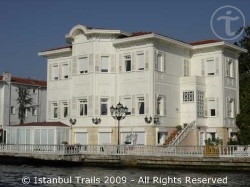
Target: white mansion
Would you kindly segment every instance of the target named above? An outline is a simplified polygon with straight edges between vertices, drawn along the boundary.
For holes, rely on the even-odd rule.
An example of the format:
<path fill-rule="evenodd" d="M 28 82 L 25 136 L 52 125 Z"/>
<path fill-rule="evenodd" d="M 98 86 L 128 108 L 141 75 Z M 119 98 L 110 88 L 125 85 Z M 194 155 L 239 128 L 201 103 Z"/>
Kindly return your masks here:
<path fill-rule="evenodd" d="M 69 46 L 40 52 L 39 55 L 47 58 L 47 121 L 54 122 L 59 121 L 70 126 L 72 121 L 76 120 L 76 124 L 72 125 L 72 130 L 69 143 L 92 144 L 116 144 L 118 137 L 117 121 L 110 115 L 110 106 L 115 106 L 119 102 L 128 108 L 127 117 L 120 121 L 120 133 L 121 145 L 131 135 L 136 135 L 135 144 L 153 145 L 169 143 L 174 131 L 178 125 L 185 127 L 186 133 L 182 133 L 183 137 L 179 144 L 204 145 L 204 140 L 209 138 L 214 139 L 218 137 L 224 140 L 224 145 L 237 130 L 235 123 L 235 118 L 239 111 L 238 55 L 246 50 L 222 41 L 214 40 L 207 40 L 191 43 L 187 43 L 154 33 L 149 32 L 127 33 L 120 30 L 100 29 L 77 25 L 66 36 L 66 40 Z M 155 123 L 153 119 L 151 123 L 146 122 L 145 117 L 153 117 L 159 116 L 159 122 Z M 101 118 L 100 124 L 94 124 L 91 118 Z"/>

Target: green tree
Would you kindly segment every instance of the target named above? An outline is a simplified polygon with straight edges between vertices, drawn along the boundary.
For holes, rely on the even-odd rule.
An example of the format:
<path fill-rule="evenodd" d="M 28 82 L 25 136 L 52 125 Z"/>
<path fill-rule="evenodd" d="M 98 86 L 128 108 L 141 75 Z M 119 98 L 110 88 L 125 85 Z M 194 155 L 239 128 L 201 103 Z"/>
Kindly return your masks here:
<path fill-rule="evenodd" d="M 18 107 L 18 117 L 20 121 L 20 124 L 23 124 L 25 120 L 25 115 L 26 111 L 30 111 L 32 107 L 32 104 L 33 102 L 29 92 L 26 88 L 19 87 L 17 90 L 18 94 L 17 102 L 19 106 Z"/>
<path fill-rule="evenodd" d="M 234 44 L 248 50 L 248 52 L 246 53 L 242 53 L 239 58 L 239 76 L 240 82 L 239 80 L 240 88 L 240 113 L 241 114 L 237 115 L 236 123 L 239 129 L 239 131 L 237 135 L 238 143 L 243 145 L 250 144 L 250 26 L 243 28 L 239 29 L 239 33 L 242 29 L 244 29 L 244 31 L 242 37 L 242 39 L 238 42 Z"/>

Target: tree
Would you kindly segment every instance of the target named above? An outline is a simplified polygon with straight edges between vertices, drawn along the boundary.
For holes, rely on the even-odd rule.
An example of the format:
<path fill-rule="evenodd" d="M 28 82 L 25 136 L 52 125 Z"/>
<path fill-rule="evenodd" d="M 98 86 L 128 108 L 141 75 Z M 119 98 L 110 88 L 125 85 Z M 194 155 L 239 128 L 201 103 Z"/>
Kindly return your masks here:
<path fill-rule="evenodd" d="M 33 102 L 28 90 L 25 88 L 20 87 L 17 89 L 18 95 L 17 102 L 19 106 L 18 107 L 18 117 L 20 121 L 20 124 L 23 124 L 25 120 L 25 115 L 26 111 L 30 111 L 32 107 L 32 104 Z"/>
<path fill-rule="evenodd" d="M 240 113 L 241 114 L 237 115 L 236 122 L 237 127 L 238 125 L 239 131 L 237 135 L 238 143 L 244 145 L 250 144 L 250 26 L 244 28 L 241 28 L 238 32 L 239 32 L 243 29 L 244 29 L 243 35 L 241 40 L 238 42 L 234 44 L 248 50 L 248 52 L 246 53 L 242 53 L 239 58 L 239 75 L 240 79 L 239 83 L 240 85 Z"/>

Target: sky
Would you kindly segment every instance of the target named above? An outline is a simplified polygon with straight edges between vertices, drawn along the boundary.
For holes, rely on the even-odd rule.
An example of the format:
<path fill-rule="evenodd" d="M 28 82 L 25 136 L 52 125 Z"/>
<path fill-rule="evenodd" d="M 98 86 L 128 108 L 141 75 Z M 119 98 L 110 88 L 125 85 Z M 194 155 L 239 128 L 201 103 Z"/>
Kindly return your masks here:
<path fill-rule="evenodd" d="M 225 5 L 230 5 L 239 9 L 245 17 L 245 24 L 250 25 L 250 0 L 211 0 L 207 1 L 203 0 L 177 0 L 173 1 L 161 0 L 123 0 L 125 1 L 113 0 L 37 0 L 0 0 L 0 74 L 6 71 L 17 77 L 34 78 L 42 80 L 46 80 L 46 59 L 38 56 L 38 52 L 49 49 L 68 45 L 65 41 L 65 35 L 68 34 L 71 28 L 78 24 L 100 28 L 107 28 L 116 29 L 128 32 L 148 31 L 158 33 L 173 38 L 187 42 L 209 39 L 219 39 L 211 29 L 210 20 L 216 10 Z M 220 24 L 217 28 L 216 35 L 225 30 L 225 24 Z M 244 22 L 235 21 L 232 25 L 233 29 L 238 29 Z"/>

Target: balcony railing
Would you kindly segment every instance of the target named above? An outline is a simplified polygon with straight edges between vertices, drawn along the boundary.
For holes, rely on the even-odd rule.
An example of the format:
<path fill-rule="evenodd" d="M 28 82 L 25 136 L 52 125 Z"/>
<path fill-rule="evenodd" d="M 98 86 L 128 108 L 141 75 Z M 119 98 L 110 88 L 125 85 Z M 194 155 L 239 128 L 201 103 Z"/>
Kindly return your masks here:
<path fill-rule="evenodd" d="M 194 157 L 200 157 L 207 156 L 204 153 L 204 146 L 158 146 L 136 145 L 119 145 L 121 146 L 115 145 L 45 145 L 23 144 L 17 144 L 19 145 L 11 144 L 0 144 L 0 153 L 8 154 L 19 153 L 26 154 L 24 153 L 31 154 L 44 154 L 67 155 L 86 154 L 109 155 L 127 155 L 150 156 L 171 156 Z M 250 157 L 250 146 L 229 145 L 227 146 L 218 146 L 210 150 L 216 150 L 216 156 L 221 157 Z M 210 154 L 206 150 L 206 154 Z"/>

